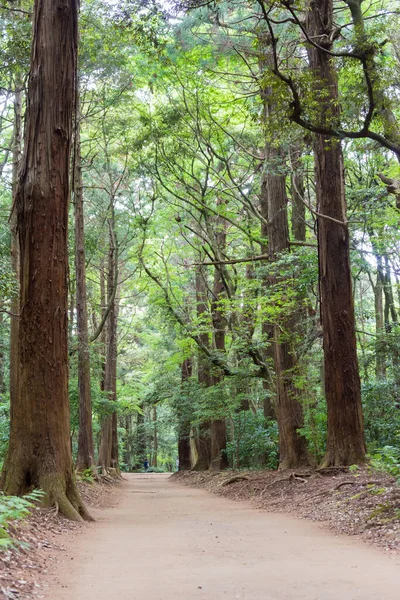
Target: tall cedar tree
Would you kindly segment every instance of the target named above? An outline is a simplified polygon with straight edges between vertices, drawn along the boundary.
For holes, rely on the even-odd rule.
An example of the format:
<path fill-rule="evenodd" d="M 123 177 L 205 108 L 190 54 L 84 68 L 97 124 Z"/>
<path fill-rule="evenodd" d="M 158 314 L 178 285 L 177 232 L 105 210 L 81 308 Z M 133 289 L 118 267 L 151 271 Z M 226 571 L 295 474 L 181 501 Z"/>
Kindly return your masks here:
<path fill-rule="evenodd" d="M 76 469 L 80 471 L 95 468 L 94 453 L 94 445 L 92 423 L 92 412 L 91 383 L 88 320 L 86 279 L 86 267 L 84 227 L 84 211 L 81 154 L 79 109 L 77 105 L 77 113 L 75 118 L 74 163 L 73 193 L 75 213 L 75 261 L 76 283 L 76 303 L 78 346 L 78 374 L 79 396 L 79 427 L 77 460 Z"/>
<path fill-rule="evenodd" d="M 275 409 L 279 432 L 279 461 L 281 469 L 295 467 L 309 463 L 306 440 L 299 431 L 303 426 L 303 413 L 299 392 L 294 381 L 297 369 L 297 361 L 293 342 L 283 339 L 286 333 L 296 328 L 295 318 L 285 320 L 283 334 L 279 324 L 265 323 L 263 329 L 270 339 L 275 375 Z M 268 241 L 263 250 L 268 252 L 270 263 L 276 262 L 281 252 L 289 251 L 289 230 L 287 210 L 286 180 L 285 175 L 280 172 L 283 162 L 283 151 L 269 140 L 267 134 L 264 147 L 265 157 L 264 171 L 261 182 L 260 204 L 264 221 L 261 226 L 261 233 Z M 273 117 L 276 109 L 272 92 L 269 86 L 261 85 L 260 93 L 263 104 L 263 115 L 265 124 Z M 273 63 L 272 53 L 269 47 L 269 39 L 259 36 L 259 45 L 263 54 L 259 62 L 262 75 Z M 266 277 L 265 285 L 272 287 L 278 283 L 278 279 L 274 274 Z"/>
<path fill-rule="evenodd" d="M 325 375 L 325 388 L 328 417 L 328 432 L 327 449 L 322 466 L 348 465 L 364 461 L 366 451 L 356 346 L 355 324 L 349 251 L 349 232 L 346 220 L 346 207 L 342 149 L 339 141 L 317 133 L 314 140 L 316 192 L 318 213 L 325 217 L 318 217 L 318 250 Z M 329 51 L 332 45 L 333 15 L 333 0 L 315 0 L 311 3 L 307 21 L 308 38 L 318 41 L 316 45 L 309 45 L 308 51 L 311 69 L 315 79 L 315 91 L 319 90 L 318 97 L 322 125 L 331 125 L 339 120 L 338 88 L 336 72 Z"/>
<path fill-rule="evenodd" d="M 18 337 L 18 390 L 12 410 L 10 441 L 2 478 L 3 490 L 9 494 L 22 494 L 33 486 L 42 488 L 47 493 L 49 502 L 57 503 L 61 512 L 74 520 L 90 519 L 77 490 L 73 472 L 70 442 L 68 383 L 67 306 L 67 271 L 68 261 L 67 240 L 70 156 L 73 114 L 75 102 L 78 4 L 76 0 L 36 0 L 34 5 L 33 36 L 28 90 L 24 148 L 15 201 L 20 251 L 20 321 Z"/>
<path fill-rule="evenodd" d="M 226 351 L 225 344 L 226 324 L 222 304 L 226 296 L 223 265 L 216 265 L 214 271 L 214 276 L 211 307 L 211 313 L 213 328 L 213 349 L 218 352 L 224 355 Z M 226 423 L 225 419 L 216 419 L 211 422 L 211 453 L 210 468 L 214 470 L 223 470 L 229 466 L 226 451 L 227 438 L 226 431 Z M 226 248 L 226 241 L 227 221 L 221 216 L 217 216 L 214 220 L 214 241 L 218 259 L 220 261 Z M 215 370 L 213 377 L 213 384 L 216 385 L 223 379 L 223 374 Z M 220 199 L 217 199 L 217 205 L 221 207 L 223 203 Z"/>
<path fill-rule="evenodd" d="M 191 469 L 191 459 L 190 436 L 190 421 L 186 416 L 179 414 L 179 408 L 178 411 L 178 419 L 179 423 L 178 440 L 178 446 L 179 468 L 180 471 L 189 470 Z M 181 380 L 183 384 L 189 380 L 192 375 L 192 362 L 191 358 L 186 358 L 183 362 L 181 368 Z"/>
<path fill-rule="evenodd" d="M 196 439 L 197 459 L 193 466 L 193 470 L 198 471 L 203 471 L 209 469 L 211 462 L 211 423 L 207 421 L 200 424 L 199 429 L 199 434 Z M 196 303 L 197 315 L 200 320 L 208 313 L 207 298 L 207 286 L 203 267 L 197 266 L 195 274 L 196 298 Z M 198 362 L 198 382 L 205 388 L 211 387 L 212 383 L 212 376 L 209 361 L 199 351 Z M 210 346 L 209 334 L 203 331 L 199 336 L 202 346 L 206 348 Z"/>
<path fill-rule="evenodd" d="M 116 291 L 118 283 L 118 249 L 115 225 L 115 214 L 114 197 L 112 197 L 110 203 L 110 216 L 108 221 L 109 235 L 108 269 L 107 284 L 108 314 L 106 332 L 106 356 L 104 374 L 104 390 L 107 394 L 110 401 L 116 401 L 117 395 L 116 387 L 117 375 L 117 333 L 118 311 L 118 302 L 116 296 Z M 109 472 L 111 469 L 115 469 L 115 473 L 119 474 L 118 446 L 117 427 L 117 413 L 114 411 L 104 417 L 102 424 L 98 463 L 101 467 L 104 474 Z"/>

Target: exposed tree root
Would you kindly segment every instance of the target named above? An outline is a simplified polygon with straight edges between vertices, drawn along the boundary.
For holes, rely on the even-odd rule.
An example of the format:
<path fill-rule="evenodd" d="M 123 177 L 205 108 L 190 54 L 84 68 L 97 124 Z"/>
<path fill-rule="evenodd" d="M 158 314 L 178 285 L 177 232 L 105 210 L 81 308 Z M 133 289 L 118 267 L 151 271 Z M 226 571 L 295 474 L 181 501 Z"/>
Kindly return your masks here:
<path fill-rule="evenodd" d="M 108 485 L 112 485 L 113 481 L 113 480 L 109 475 L 105 474 L 101 474 L 100 476 L 99 474 L 99 479 L 100 483 L 103 483 Z"/>
<path fill-rule="evenodd" d="M 80 522 L 84 520 L 94 521 L 83 502 L 77 489 L 74 474 L 69 466 L 60 466 L 54 459 L 52 472 L 51 470 L 51 459 L 45 464 L 46 472 L 40 472 L 44 462 L 39 457 L 35 457 L 36 463 L 32 460 L 24 447 L 21 445 L 12 452 L 10 446 L 3 470 L 2 477 L 2 484 L 5 494 L 21 496 L 35 488 L 41 489 L 47 495 L 43 501 L 45 505 L 58 507 L 58 511 L 71 520 Z"/>
<path fill-rule="evenodd" d="M 245 480 L 249 480 L 249 477 L 244 475 L 236 475 L 238 476 L 234 476 L 226 480 L 221 483 L 221 487 L 223 487 L 232 484 L 236 482 Z"/>
<path fill-rule="evenodd" d="M 316 469 L 316 472 L 322 475 L 332 475 L 340 473 L 345 472 L 347 473 L 349 469 L 347 466 L 324 466 L 324 463 L 322 463 L 321 466 Z"/>
<path fill-rule="evenodd" d="M 74 480 L 70 480 L 66 486 L 59 475 L 51 475 L 47 474 L 41 476 L 39 480 L 39 487 L 45 491 L 47 495 L 47 502 L 56 505 L 61 513 L 72 520 L 79 522 L 85 521 L 92 521 L 94 520 L 89 513 L 80 497 Z"/>
<path fill-rule="evenodd" d="M 307 483 L 307 479 L 300 477 L 294 473 L 293 473 L 288 476 L 283 478 L 278 479 L 270 483 L 265 486 L 264 487 L 260 495 L 260 499 L 263 498 L 265 491 L 277 484 L 281 483 L 285 481 L 299 481 L 303 483 Z"/>
<path fill-rule="evenodd" d="M 331 490 L 331 491 L 335 491 L 339 490 L 342 486 L 349 485 L 357 485 L 361 486 L 372 485 L 378 485 L 382 483 L 381 481 L 375 480 L 370 480 L 365 482 L 361 482 L 354 480 L 348 480 L 350 481 L 345 481 L 340 483 Z"/>

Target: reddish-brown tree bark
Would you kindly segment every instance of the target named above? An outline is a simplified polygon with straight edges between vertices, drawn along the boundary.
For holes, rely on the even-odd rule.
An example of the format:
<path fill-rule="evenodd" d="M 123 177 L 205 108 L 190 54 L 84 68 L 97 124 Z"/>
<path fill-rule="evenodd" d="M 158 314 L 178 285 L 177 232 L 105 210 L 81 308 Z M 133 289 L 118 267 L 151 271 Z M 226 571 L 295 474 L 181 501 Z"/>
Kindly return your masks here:
<path fill-rule="evenodd" d="M 280 468 L 291 468 L 309 463 L 306 439 L 298 432 L 303 425 L 303 414 L 299 391 L 296 386 L 294 380 L 297 369 L 297 361 L 294 345 L 290 338 L 296 325 L 293 318 L 283 318 L 279 324 L 273 323 L 273 349 L 276 390 L 275 410 L 279 429 Z M 285 177 L 278 171 L 283 160 L 279 149 L 270 144 L 266 144 L 266 171 L 264 177 L 268 207 L 268 251 L 271 263 L 277 259 L 280 252 L 289 250 L 289 235 L 287 211 L 287 202 Z M 276 276 L 270 276 L 267 283 L 271 286 L 275 285 L 278 281 Z"/>
<path fill-rule="evenodd" d="M 84 232 L 84 213 L 80 134 L 79 107 L 77 105 L 77 113 L 75 117 L 75 132 L 73 193 L 75 213 L 75 261 L 76 283 L 76 307 L 78 350 L 78 375 L 79 397 L 79 420 L 78 449 L 76 467 L 78 471 L 94 468 L 94 447 L 92 423 L 92 408 L 90 362 L 88 324 L 86 277 L 85 241 Z"/>
<path fill-rule="evenodd" d="M 109 221 L 109 246 L 107 286 L 108 308 L 110 308 L 107 319 L 106 338 L 106 353 L 104 383 L 104 390 L 107 394 L 109 400 L 116 401 L 117 359 L 117 337 L 118 303 L 114 289 L 117 279 L 116 275 L 118 267 L 118 251 L 115 228 L 114 204 L 112 199 L 110 205 L 111 215 Z M 101 437 L 98 462 L 102 469 L 102 473 L 107 473 L 112 467 L 118 475 L 119 473 L 118 440 L 118 430 L 117 413 L 114 411 L 103 419 L 101 430 Z"/>
<path fill-rule="evenodd" d="M 20 319 L 18 341 L 18 392 L 13 406 L 9 447 L 3 471 L 2 481 L 4 492 L 11 494 L 22 494 L 35 485 L 47 492 L 49 503 L 57 503 L 61 512 L 73 519 L 90 518 L 81 500 L 75 484 L 70 445 L 68 384 L 67 273 L 68 261 L 67 240 L 70 155 L 76 76 L 78 6 L 76 0 L 61 0 L 55 3 L 50 0 L 35 0 L 34 10 L 32 54 L 28 89 L 24 149 L 16 194 L 16 204 L 20 253 Z"/>
<path fill-rule="evenodd" d="M 178 447 L 179 471 L 190 470 L 191 466 L 190 430 L 190 420 L 186 418 L 178 413 L 178 422 L 179 426 L 178 435 Z M 192 362 L 190 358 L 188 358 L 183 361 L 181 371 L 181 379 L 182 383 L 186 382 L 192 375 Z"/>
<path fill-rule="evenodd" d="M 14 120 L 13 143 L 12 187 L 12 197 L 13 201 L 10 218 L 11 246 L 11 268 L 19 287 L 19 263 L 20 259 L 19 250 L 19 244 L 17 232 L 17 222 L 16 195 L 18 180 L 18 173 L 20 164 L 22 149 L 22 82 L 18 76 L 15 84 L 16 88 L 14 100 Z M 13 409 L 18 393 L 18 367 L 19 363 L 18 352 L 18 342 L 19 320 L 18 316 L 13 316 L 12 315 L 10 325 L 10 410 L 12 415 Z M 19 289 L 13 294 L 11 300 L 11 313 L 14 315 L 19 315 Z"/>
<path fill-rule="evenodd" d="M 323 466 L 348 465 L 364 461 L 366 451 L 357 356 L 352 288 L 349 253 L 349 233 L 346 221 L 346 209 L 342 152 L 340 142 L 317 133 L 314 137 L 314 148 L 317 212 L 324 217 L 318 217 L 318 239 L 319 273 L 323 335 L 325 379 L 325 388 L 328 416 L 328 434 L 326 455 L 323 460 Z M 330 51 L 333 28 L 333 9 L 332 0 L 312 0 L 307 19 L 307 29 L 310 37 L 318 46 L 309 45 L 308 51 L 311 70 L 315 79 L 315 89 L 319 90 L 318 99 L 321 124 L 332 126 L 339 117 L 338 89 L 336 73 L 331 57 L 325 50 Z"/>
<path fill-rule="evenodd" d="M 226 296 L 224 281 L 223 265 L 215 266 L 212 295 L 211 312 L 213 328 L 213 346 L 216 351 L 225 355 L 225 343 L 226 323 L 221 304 Z M 227 439 L 225 418 L 222 418 L 211 421 L 211 447 L 210 468 L 213 470 L 221 470 L 228 467 L 228 460 L 226 452 Z M 217 254 L 218 260 L 221 260 L 226 246 L 226 229 L 227 223 L 220 215 L 214 219 L 214 248 Z M 223 377 L 222 373 L 214 372 L 213 377 L 214 386 L 222 381 Z M 217 203 L 221 208 L 222 202 L 218 200 Z"/>
<path fill-rule="evenodd" d="M 200 424 L 199 429 L 199 434 L 196 438 L 197 461 L 193 466 L 193 470 L 198 471 L 208 470 L 210 466 L 211 456 L 211 429 L 210 422 L 205 422 Z M 207 288 L 203 268 L 199 267 L 196 270 L 196 296 L 197 314 L 199 318 L 203 318 L 208 313 L 207 298 Z M 208 359 L 199 352 L 198 359 L 198 382 L 206 388 L 212 386 L 212 376 Z M 199 335 L 201 346 L 208 348 L 210 345 L 209 334 L 205 332 Z"/>
<path fill-rule="evenodd" d="M 283 318 L 280 324 L 268 322 L 263 323 L 263 332 L 270 342 L 268 353 L 273 358 L 275 375 L 275 390 L 274 407 L 279 430 L 280 468 L 291 468 L 309 463 L 306 440 L 299 432 L 303 424 L 303 413 L 299 391 L 294 383 L 297 367 L 297 360 L 293 343 L 289 338 L 294 326 L 293 320 Z M 283 160 L 281 150 L 270 140 L 268 134 L 265 145 L 265 158 L 264 171 L 261 182 L 260 209 L 263 220 L 261 227 L 262 237 L 267 239 L 262 252 L 268 252 L 270 264 L 276 261 L 280 253 L 290 249 L 287 209 L 286 180 L 281 171 Z M 274 115 L 273 97 L 270 88 L 261 86 L 261 96 L 263 103 L 265 125 Z M 261 40 L 262 57 L 259 62 L 262 70 L 271 67 L 272 61 L 271 50 L 268 46 L 268 40 Z M 274 286 L 277 282 L 276 276 L 267 276 L 265 282 L 265 287 Z"/>

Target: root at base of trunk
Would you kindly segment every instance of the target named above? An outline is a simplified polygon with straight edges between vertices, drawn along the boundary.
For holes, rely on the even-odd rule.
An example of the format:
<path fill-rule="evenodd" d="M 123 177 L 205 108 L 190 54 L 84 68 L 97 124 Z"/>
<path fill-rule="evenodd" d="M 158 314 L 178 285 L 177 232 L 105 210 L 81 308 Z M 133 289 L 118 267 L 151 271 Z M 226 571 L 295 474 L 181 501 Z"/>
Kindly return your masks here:
<path fill-rule="evenodd" d="M 62 479 L 57 475 L 45 475 L 39 478 L 39 486 L 47 495 L 48 503 L 58 506 L 58 511 L 68 518 L 77 522 L 90 521 L 94 521 L 80 497 L 74 481 L 71 481 L 66 487 L 63 483 Z"/>

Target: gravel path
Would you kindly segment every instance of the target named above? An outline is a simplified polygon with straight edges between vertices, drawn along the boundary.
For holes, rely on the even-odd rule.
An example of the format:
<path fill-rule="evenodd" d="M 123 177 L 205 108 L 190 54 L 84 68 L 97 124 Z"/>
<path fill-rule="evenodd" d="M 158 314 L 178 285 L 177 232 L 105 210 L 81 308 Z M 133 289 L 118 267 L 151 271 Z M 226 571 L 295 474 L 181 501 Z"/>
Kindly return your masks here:
<path fill-rule="evenodd" d="M 164 474 L 139 475 L 127 475 L 120 489 L 120 499 L 116 507 L 93 513 L 98 522 L 88 525 L 67 547 L 67 553 L 49 579 L 45 598 L 49 600 L 204 600 L 399 600 L 400 556 L 391 557 L 350 538 L 329 533 L 316 524 L 283 515 L 260 512 L 245 503 L 239 503 L 170 481 Z"/>

